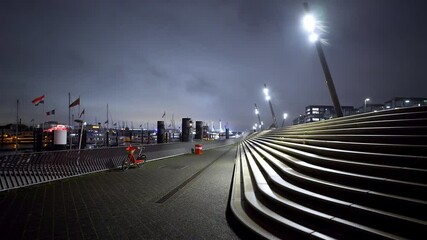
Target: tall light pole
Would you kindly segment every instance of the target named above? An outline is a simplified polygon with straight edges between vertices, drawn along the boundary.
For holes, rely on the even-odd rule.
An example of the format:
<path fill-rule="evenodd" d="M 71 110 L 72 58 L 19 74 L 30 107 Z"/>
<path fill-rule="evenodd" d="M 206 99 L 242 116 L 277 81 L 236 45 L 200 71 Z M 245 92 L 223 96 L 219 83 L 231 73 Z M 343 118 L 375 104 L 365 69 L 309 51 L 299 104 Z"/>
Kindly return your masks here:
<path fill-rule="evenodd" d="M 260 118 L 259 111 L 255 102 L 255 114 L 257 115 L 260 127 L 261 129 L 262 127 L 262 123 Z"/>
<path fill-rule="evenodd" d="M 284 124 L 286 119 L 288 115 L 287 113 L 284 113 L 283 118 L 282 127 L 284 127 Z"/>
<path fill-rule="evenodd" d="M 367 97 L 364 101 L 364 112 L 368 111 L 367 110 L 367 102 L 371 100 L 368 98 Z"/>
<path fill-rule="evenodd" d="M 318 28 L 316 21 L 312 15 L 310 15 L 310 11 L 307 1 L 303 4 L 307 15 L 305 16 L 303 21 L 305 29 L 310 33 L 309 40 L 315 43 L 318 54 L 323 70 L 325 78 L 326 83 L 328 87 L 337 117 L 342 117 L 343 115 L 341 107 L 336 91 L 332 78 L 325 56 L 320 42 L 318 33 L 315 32 Z"/>
<path fill-rule="evenodd" d="M 275 115 L 272 105 L 271 101 L 271 97 L 269 95 L 269 91 L 266 85 L 267 84 L 264 84 L 264 88 L 263 90 L 265 97 L 269 104 L 270 109 L 272 114 L 273 122 L 271 126 L 269 127 L 272 128 L 276 128 L 277 124 L 276 116 Z"/>

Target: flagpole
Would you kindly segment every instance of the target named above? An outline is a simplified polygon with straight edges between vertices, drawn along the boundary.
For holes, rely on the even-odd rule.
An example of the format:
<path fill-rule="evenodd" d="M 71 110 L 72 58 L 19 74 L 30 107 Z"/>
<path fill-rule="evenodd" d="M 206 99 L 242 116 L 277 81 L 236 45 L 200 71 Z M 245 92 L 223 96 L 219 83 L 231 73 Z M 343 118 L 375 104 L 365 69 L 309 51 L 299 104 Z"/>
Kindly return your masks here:
<path fill-rule="evenodd" d="M 107 106 L 107 131 L 109 126 L 109 120 L 108 122 L 109 118 L 109 114 L 108 109 L 109 111 L 108 107 L 108 103 Z"/>
<path fill-rule="evenodd" d="M 106 136 L 106 147 L 109 147 L 109 115 L 108 102 L 107 105 L 107 127 L 106 131 L 107 129 Z"/>
<path fill-rule="evenodd" d="M 80 94 L 78 100 L 79 98 L 79 105 L 78 103 L 79 108 L 78 109 L 78 113 L 80 113 L 80 101 L 81 103 Z M 80 118 L 80 117 L 79 116 L 79 118 Z"/>
<path fill-rule="evenodd" d="M 81 131 L 79 145 L 79 150 L 81 150 L 81 147 L 83 135 L 84 120 L 84 115 L 82 120 L 81 127 Z"/>
<path fill-rule="evenodd" d="M 68 105 L 69 110 L 68 113 L 68 120 L 69 136 L 69 148 L 71 151 L 72 147 L 72 142 L 71 125 L 71 107 L 70 109 L 71 100 L 70 91 L 68 94 L 69 99 L 67 100 L 69 100 Z"/>
<path fill-rule="evenodd" d="M 18 131 L 19 125 L 19 99 L 17 99 L 17 116 L 16 114 L 17 119 L 15 120 L 17 120 L 16 131 L 16 145 L 15 152 L 19 151 L 18 150 L 18 133 L 19 129 Z"/>
<path fill-rule="evenodd" d="M 45 103 L 43 102 L 42 118 L 43 122 L 42 127 L 43 132 L 44 132 L 44 128 L 45 118 Z"/>

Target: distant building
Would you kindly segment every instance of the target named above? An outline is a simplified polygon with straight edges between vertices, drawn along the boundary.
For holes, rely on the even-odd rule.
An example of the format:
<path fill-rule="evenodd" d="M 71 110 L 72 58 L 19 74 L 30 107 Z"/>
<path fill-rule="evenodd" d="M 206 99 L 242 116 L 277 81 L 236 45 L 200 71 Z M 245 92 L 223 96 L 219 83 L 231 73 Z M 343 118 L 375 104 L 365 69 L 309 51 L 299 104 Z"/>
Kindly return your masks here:
<path fill-rule="evenodd" d="M 296 125 L 305 123 L 305 115 L 299 115 L 297 118 L 293 119 L 293 125 Z"/>
<path fill-rule="evenodd" d="M 86 139 L 88 145 L 92 145 L 96 147 L 97 146 L 101 146 L 105 144 L 105 130 L 106 129 L 102 128 L 101 124 L 89 124 L 84 127 L 84 128 L 87 132 Z"/>
<path fill-rule="evenodd" d="M 302 117 L 304 118 L 303 122 L 306 123 L 311 122 L 315 122 L 332 118 L 333 117 L 337 115 L 333 106 L 325 105 L 310 105 L 306 107 L 305 115 L 304 116 L 300 116 L 297 121 L 300 122 L 302 121 Z M 356 109 L 352 106 L 342 106 L 341 108 L 344 116 L 352 115 L 357 113 L 357 109 Z"/>
<path fill-rule="evenodd" d="M 356 109 L 352 106 L 342 106 L 342 111 L 344 116 L 352 115 L 365 112 L 370 112 L 396 108 L 410 107 L 423 106 L 427 106 L 427 97 L 422 98 L 416 97 L 395 97 L 388 101 L 383 104 L 366 104 L 366 111 L 364 105 Z M 293 122 L 294 125 L 306 123 L 311 122 L 315 122 L 324 120 L 332 118 L 336 115 L 335 110 L 333 106 L 325 105 L 310 105 L 305 108 L 305 115 L 301 115 L 294 119 Z"/>
<path fill-rule="evenodd" d="M 358 113 L 371 112 L 384 110 L 385 109 L 385 105 L 383 104 L 373 104 L 367 103 L 366 106 L 366 111 L 365 109 L 365 105 L 359 107 L 358 111 L 356 112 Z"/>
<path fill-rule="evenodd" d="M 385 105 L 385 109 L 390 109 L 397 108 L 408 107 L 423 106 L 427 105 L 427 97 L 422 98 L 406 97 L 395 97 L 390 100 L 385 102 L 384 107 Z"/>

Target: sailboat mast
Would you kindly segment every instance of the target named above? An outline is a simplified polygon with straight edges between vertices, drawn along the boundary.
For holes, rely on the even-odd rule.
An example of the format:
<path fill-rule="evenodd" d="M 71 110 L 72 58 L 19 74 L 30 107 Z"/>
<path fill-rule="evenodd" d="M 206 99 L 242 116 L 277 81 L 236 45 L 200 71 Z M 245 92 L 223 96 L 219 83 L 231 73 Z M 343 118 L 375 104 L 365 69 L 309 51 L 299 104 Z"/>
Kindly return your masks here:
<path fill-rule="evenodd" d="M 18 131 L 19 125 L 19 99 L 17 99 L 17 108 L 16 123 L 17 123 L 16 126 L 16 142 L 15 151 L 19 150 L 18 149 L 18 133 L 19 129 Z"/>
<path fill-rule="evenodd" d="M 109 114 L 108 103 L 107 106 L 107 131 L 109 128 Z"/>

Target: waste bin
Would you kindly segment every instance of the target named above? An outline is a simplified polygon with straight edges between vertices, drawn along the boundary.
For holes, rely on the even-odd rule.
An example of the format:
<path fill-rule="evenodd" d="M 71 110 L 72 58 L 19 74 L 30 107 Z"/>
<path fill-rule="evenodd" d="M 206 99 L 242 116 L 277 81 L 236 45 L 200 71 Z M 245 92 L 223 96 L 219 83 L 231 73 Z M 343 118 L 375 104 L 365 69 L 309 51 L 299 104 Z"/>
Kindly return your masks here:
<path fill-rule="evenodd" d="M 202 154 L 202 144 L 195 144 L 195 154 L 199 155 Z"/>

